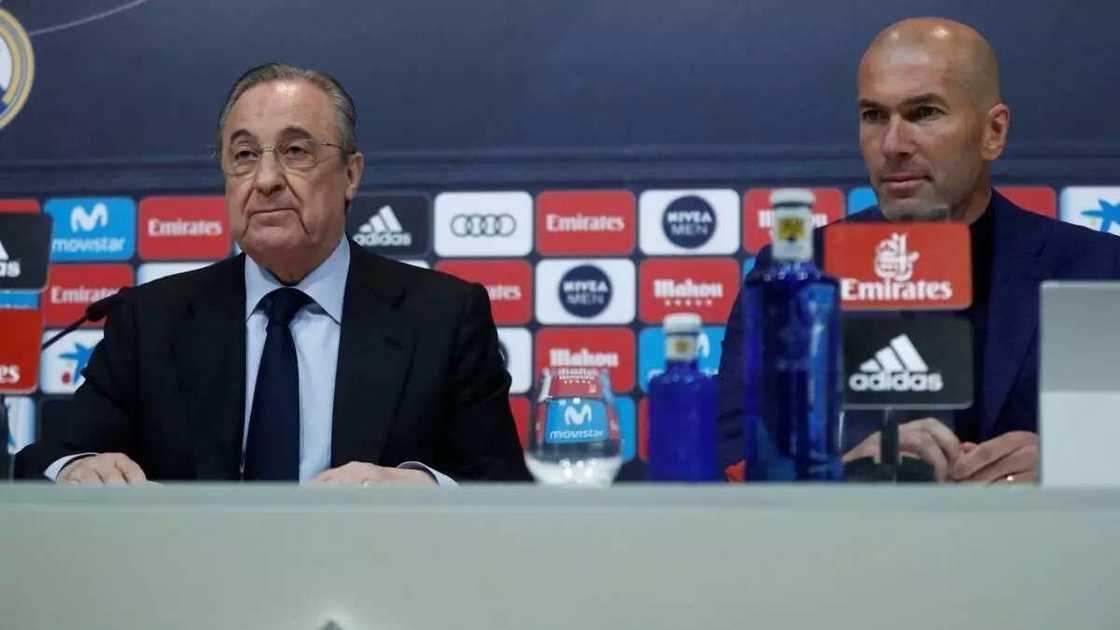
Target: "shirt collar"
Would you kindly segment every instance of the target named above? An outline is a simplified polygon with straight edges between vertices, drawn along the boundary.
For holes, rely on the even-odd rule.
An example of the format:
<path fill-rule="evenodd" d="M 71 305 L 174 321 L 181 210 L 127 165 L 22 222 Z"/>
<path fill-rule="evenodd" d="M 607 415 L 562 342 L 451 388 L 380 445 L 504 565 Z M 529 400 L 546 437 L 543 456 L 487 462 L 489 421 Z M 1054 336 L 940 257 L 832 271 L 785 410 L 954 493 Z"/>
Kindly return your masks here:
<path fill-rule="evenodd" d="M 347 239 L 343 237 L 330 256 L 294 287 L 304 292 L 330 317 L 338 324 L 341 324 L 344 295 L 350 260 L 350 253 Z M 246 302 L 246 320 L 259 307 L 262 299 L 273 290 L 284 287 L 271 272 L 246 255 L 245 270 Z"/>

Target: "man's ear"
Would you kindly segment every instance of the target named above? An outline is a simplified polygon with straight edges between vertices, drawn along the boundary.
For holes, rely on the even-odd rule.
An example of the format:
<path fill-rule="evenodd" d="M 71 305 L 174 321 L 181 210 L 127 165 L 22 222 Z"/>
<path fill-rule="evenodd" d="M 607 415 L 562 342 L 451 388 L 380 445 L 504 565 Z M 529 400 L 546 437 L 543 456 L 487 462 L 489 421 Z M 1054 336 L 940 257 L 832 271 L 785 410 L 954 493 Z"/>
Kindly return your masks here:
<path fill-rule="evenodd" d="M 988 161 L 993 161 L 999 158 L 1006 147 L 1011 119 L 1010 109 L 1007 105 L 1001 102 L 992 107 L 987 113 L 985 118 L 981 146 L 982 157 Z"/>
<path fill-rule="evenodd" d="M 345 197 L 348 203 L 352 201 L 356 195 L 361 181 L 364 169 L 364 157 L 362 153 L 356 152 L 348 158 L 346 169 L 347 173 L 348 183 L 345 193 Z"/>

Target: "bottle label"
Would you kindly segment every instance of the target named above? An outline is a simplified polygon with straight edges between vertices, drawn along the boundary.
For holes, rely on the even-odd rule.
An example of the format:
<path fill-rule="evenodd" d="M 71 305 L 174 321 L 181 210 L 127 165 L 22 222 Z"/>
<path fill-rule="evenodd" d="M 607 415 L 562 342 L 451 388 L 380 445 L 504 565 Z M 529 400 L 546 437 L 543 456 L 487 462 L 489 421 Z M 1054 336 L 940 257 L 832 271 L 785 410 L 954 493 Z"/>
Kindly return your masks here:
<path fill-rule="evenodd" d="M 810 209 L 804 206 L 796 207 L 782 207 L 773 209 L 772 242 L 772 255 L 774 260 L 793 261 L 808 261 L 812 259 L 812 215 Z"/>
<path fill-rule="evenodd" d="M 609 432 L 609 421 L 606 406 L 602 400 L 573 397 L 551 400 L 548 404 L 544 440 L 548 444 L 561 444 L 595 442 L 607 440 Z"/>
<path fill-rule="evenodd" d="M 665 350 L 666 360 L 673 361 L 691 361 L 695 359 L 697 355 L 697 335 L 683 334 L 679 335 L 667 335 L 665 339 Z"/>

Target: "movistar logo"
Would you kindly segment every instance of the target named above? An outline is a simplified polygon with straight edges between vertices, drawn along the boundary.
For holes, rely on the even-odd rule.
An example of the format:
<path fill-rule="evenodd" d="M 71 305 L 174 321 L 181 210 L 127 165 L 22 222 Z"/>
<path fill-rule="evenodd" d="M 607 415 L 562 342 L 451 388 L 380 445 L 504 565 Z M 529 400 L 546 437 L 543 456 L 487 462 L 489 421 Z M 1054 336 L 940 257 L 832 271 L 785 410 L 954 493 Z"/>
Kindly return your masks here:
<path fill-rule="evenodd" d="M 103 203 L 97 203 L 88 212 L 84 206 L 78 205 L 74 206 L 70 214 L 70 227 L 72 232 L 90 232 L 99 227 L 105 227 L 108 223 L 108 207 Z"/>
<path fill-rule="evenodd" d="M 564 415 L 564 421 L 566 425 L 579 426 L 591 420 L 592 416 L 592 409 L 590 405 L 585 403 L 577 408 L 575 405 L 565 407 Z"/>
<path fill-rule="evenodd" d="M 861 364 L 858 372 L 849 376 L 849 385 L 852 390 L 859 392 L 871 391 L 918 392 L 938 392 L 944 388 L 942 373 L 932 372 L 908 336 L 904 334 L 893 338 L 888 345 L 876 352 L 875 356 Z"/>

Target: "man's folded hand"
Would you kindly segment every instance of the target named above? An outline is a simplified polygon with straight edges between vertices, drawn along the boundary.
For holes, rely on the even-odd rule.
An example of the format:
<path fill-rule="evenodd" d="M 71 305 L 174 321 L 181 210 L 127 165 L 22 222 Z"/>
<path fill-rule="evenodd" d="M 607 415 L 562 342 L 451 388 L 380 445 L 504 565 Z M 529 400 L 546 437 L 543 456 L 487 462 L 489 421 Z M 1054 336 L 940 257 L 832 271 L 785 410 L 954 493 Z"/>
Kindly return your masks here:
<path fill-rule="evenodd" d="M 435 479 L 429 474 L 421 470 L 384 467 L 364 462 L 351 462 L 345 465 L 324 471 L 315 477 L 311 483 L 315 485 L 360 485 L 401 484 L 424 485 L 437 485 Z"/>
<path fill-rule="evenodd" d="M 1037 433 L 1023 431 L 1013 431 L 976 445 L 966 443 L 960 456 L 950 471 L 950 477 L 954 480 L 960 482 L 991 483 L 998 482 L 1035 482 L 1038 476 L 1039 442 Z"/>
<path fill-rule="evenodd" d="M 909 422 L 899 425 L 899 455 L 919 458 L 933 466 L 937 482 L 944 481 L 948 478 L 950 469 L 956 462 L 961 452 L 961 444 L 952 430 L 934 418 L 926 418 Z M 847 462 L 866 457 L 871 457 L 878 461 L 880 457 L 881 434 L 877 431 L 845 454 L 842 461 Z"/>
<path fill-rule="evenodd" d="M 102 453 L 73 460 L 63 467 L 56 479 L 57 483 L 96 485 L 103 485 L 110 484 L 117 485 L 146 483 L 147 479 L 144 472 L 137 463 L 122 453 Z"/>

